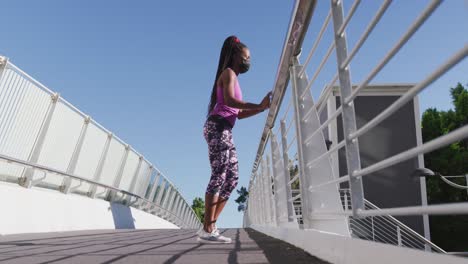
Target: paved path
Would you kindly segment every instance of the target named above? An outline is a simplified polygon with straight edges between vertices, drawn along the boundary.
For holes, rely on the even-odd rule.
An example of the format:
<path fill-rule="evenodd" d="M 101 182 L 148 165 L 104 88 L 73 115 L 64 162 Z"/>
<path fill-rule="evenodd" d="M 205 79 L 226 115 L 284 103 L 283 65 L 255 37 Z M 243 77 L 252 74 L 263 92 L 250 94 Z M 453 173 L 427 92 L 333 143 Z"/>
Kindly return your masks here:
<path fill-rule="evenodd" d="M 160 229 L 158 230 L 106 230 L 15 235 L 0 236 L 0 263 L 153 263 L 186 263 L 191 264 L 201 263 L 205 264 L 216 263 L 313 263 L 322 264 L 326 263 L 291 245 L 250 229 L 226 229 L 221 231 L 222 235 L 233 237 L 233 243 L 220 245 L 206 244 L 200 244 L 196 241 L 195 230 L 174 230 Z"/>

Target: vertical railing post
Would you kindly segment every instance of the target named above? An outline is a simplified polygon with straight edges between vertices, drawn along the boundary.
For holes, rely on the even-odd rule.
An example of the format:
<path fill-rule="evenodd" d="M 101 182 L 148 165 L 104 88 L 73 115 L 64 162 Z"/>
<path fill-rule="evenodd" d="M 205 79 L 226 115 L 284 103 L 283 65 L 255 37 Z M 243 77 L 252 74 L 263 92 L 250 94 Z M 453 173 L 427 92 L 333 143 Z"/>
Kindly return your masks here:
<path fill-rule="evenodd" d="M 347 192 L 344 192 L 344 209 L 345 211 L 349 210 L 348 197 Z"/>
<path fill-rule="evenodd" d="M 372 234 L 373 241 L 375 241 L 375 231 L 374 220 L 374 216 L 371 216 L 371 220 Z"/>
<path fill-rule="evenodd" d="M 83 125 L 76 145 L 68 166 L 66 172 L 73 175 L 75 172 L 76 167 L 82 148 L 88 127 L 90 121 L 90 117 L 88 116 L 84 118 L 84 120 Z M 62 192 L 66 194 L 70 192 L 71 182 L 72 184 L 72 179 L 69 177 L 65 177 L 60 188 Z"/>
<path fill-rule="evenodd" d="M 171 191 L 171 195 L 168 199 L 167 205 L 166 209 L 167 217 L 170 217 L 171 209 L 174 199 L 175 194 L 176 196 L 177 191 L 174 186 L 172 186 Z"/>
<path fill-rule="evenodd" d="M 181 201 L 182 199 L 180 194 L 176 196 L 176 201 L 175 203 L 173 212 L 174 216 L 174 221 L 178 224 L 176 225 L 180 225 L 179 217 L 180 219 L 179 213 Z"/>
<path fill-rule="evenodd" d="M 158 192 L 156 188 L 157 194 L 154 200 L 154 204 L 158 206 L 159 207 L 161 207 L 161 202 L 162 194 L 164 193 L 167 182 L 167 180 L 163 177 L 161 181 L 161 182 L 158 187 L 159 187 L 159 191 Z M 156 209 L 155 209 L 156 212 L 160 211 Z"/>
<path fill-rule="evenodd" d="M 272 175 L 272 171 L 271 167 L 273 166 L 272 162 L 270 162 L 270 158 L 267 154 L 266 159 L 266 177 L 265 177 L 267 189 L 268 190 L 267 195 L 268 202 L 270 210 L 270 216 L 269 214 L 270 219 L 270 223 L 274 226 L 276 226 L 277 225 L 276 220 L 276 208 L 274 196 L 278 195 L 275 193 L 273 196 Z"/>
<path fill-rule="evenodd" d="M 340 96 L 341 106 L 343 110 L 342 114 L 343 126 L 343 133 L 346 145 L 346 157 L 348 173 L 350 177 L 350 187 L 353 216 L 357 217 L 358 210 L 364 210 L 364 199 L 363 186 L 361 177 L 355 177 L 353 174 L 361 168 L 358 139 L 350 139 L 348 136 L 356 131 L 356 121 L 354 105 L 354 101 L 345 104 L 345 99 L 351 95 L 352 91 L 350 72 L 349 66 L 343 68 L 342 66 L 347 57 L 347 42 L 345 32 L 339 34 L 337 33 L 343 24 L 344 11 L 343 10 L 343 1 L 339 1 L 331 0 L 331 5 L 334 29 L 335 34 L 334 34 L 337 58 L 338 72 L 340 84 Z"/>
<path fill-rule="evenodd" d="M 276 136 L 273 131 L 270 131 L 270 142 L 272 162 L 275 196 L 274 194 L 276 209 L 276 222 L 278 226 L 283 226 L 288 223 L 287 196 L 287 187 L 288 183 L 284 179 L 288 177 L 285 175 L 284 162 L 281 156 Z"/>
<path fill-rule="evenodd" d="M 189 227 L 192 228 L 193 228 L 194 223 L 193 214 L 192 216 L 190 209 L 189 211 Z"/>
<path fill-rule="evenodd" d="M 58 101 L 60 96 L 58 93 L 51 95 L 51 102 L 49 106 L 37 137 L 30 154 L 28 158 L 29 163 L 37 164 L 49 127 Z M 24 187 L 29 188 L 32 186 L 32 180 L 34 172 L 33 168 L 28 168 L 23 171 L 23 175 L 19 180 L 19 184 Z"/>
<path fill-rule="evenodd" d="M 130 147 L 128 144 L 125 146 L 125 150 L 123 155 L 121 159 L 120 165 L 116 176 L 114 180 L 113 186 L 116 188 L 119 188 L 120 184 L 121 181 L 128 157 L 130 149 Z M 108 195 L 109 199 L 109 201 L 114 201 L 114 200 L 116 196 L 116 191 L 112 190 L 110 190 Z"/>
<path fill-rule="evenodd" d="M 134 193 L 134 191 L 138 177 L 141 166 L 143 162 L 143 156 L 140 155 L 139 158 L 138 164 L 136 168 L 132 177 L 132 179 L 128 190 L 130 193 Z"/>
<path fill-rule="evenodd" d="M 188 205 L 185 201 L 184 204 L 184 205 L 182 218 L 184 222 L 185 228 L 189 228 L 188 219 L 188 212 L 189 210 Z"/>
<path fill-rule="evenodd" d="M 165 205 L 169 195 L 171 191 L 171 185 L 169 181 L 165 179 L 165 186 L 162 191 L 163 192 L 163 196 L 159 204 L 160 205 L 159 209 L 155 210 L 159 212 L 161 216 L 165 215 L 163 214 L 166 208 Z"/>
<path fill-rule="evenodd" d="M 397 232 L 398 246 L 400 246 L 401 248 L 402 244 L 401 231 L 399 226 L 397 226 Z"/>
<path fill-rule="evenodd" d="M 153 203 L 155 199 L 154 195 L 155 196 L 158 184 L 161 174 L 162 173 L 158 172 L 157 173 L 153 182 L 153 184 L 149 193 L 148 192 L 147 200 L 148 200 Z"/>
<path fill-rule="evenodd" d="M 267 199 L 267 195 L 266 176 L 267 172 L 266 165 L 266 160 L 262 157 L 260 166 L 261 170 L 260 175 L 260 181 L 261 195 L 261 199 L 263 206 L 262 205 L 263 221 L 263 225 L 269 224 L 271 215 L 270 210 L 269 199 Z"/>
<path fill-rule="evenodd" d="M 144 183 L 142 184 L 141 185 L 143 189 L 143 193 L 140 195 L 139 193 L 135 193 L 145 199 L 147 199 L 146 194 L 149 186 L 151 182 L 151 175 L 153 174 L 154 170 L 153 166 L 151 164 L 148 168 L 148 172 L 144 179 L 146 179 Z M 144 199 L 139 199 L 136 205 L 139 209 L 143 209 L 142 207 Z M 148 195 L 149 197 L 149 192 Z M 150 191 L 151 193 L 151 190 Z"/>
<path fill-rule="evenodd" d="M 465 173 L 466 185 L 467 187 L 468 185 L 468 172 L 466 175 Z M 467 190 L 467 196 L 468 194 L 468 188 Z"/>
<path fill-rule="evenodd" d="M 291 179 L 290 174 L 289 167 L 288 169 L 289 164 L 288 145 L 286 131 L 286 123 L 283 119 L 280 122 L 282 148 L 283 156 L 284 175 L 285 175 L 284 179 L 284 183 L 286 188 L 286 201 L 287 205 L 288 221 L 289 223 L 293 223 L 295 227 L 298 227 L 295 213 L 293 203 L 291 200 L 292 198 L 291 187 L 289 183 L 290 179 Z"/>
<path fill-rule="evenodd" d="M 178 211 L 177 216 L 179 217 L 180 225 L 183 226 L 184 224 L 184 220 L 183 216 L 184 206 L 185 201 L 183 197 L 181 197 Z"/>
<path fill-rule="evenodd" d="M 258 217 L 258 219 L 257 224 L 262 225 L 266 224 L 265 223 L 266 210 L 263 210 L 264 206 L 263 192 L 262 177 L 261 179 L 262 171 L 262 166 L 260 162 L 260 170 L 257 174 L 256 179 L 256 183 L 255 181 L 257 193 L 256 198 L 256 203 L 257 207 L 256 210 Z"/>
<path fill-rule="evenodd" d="M 257 220 L 258 215 L 258 211 L 256 211 L 257 207 L 256 196 L 257 198 L 257 193 L 255 181 L 252 181 L 251 185 L 252 183 L 251 191 L 249 194 L 249 201 L 250 213 L 249 213 L 251 221 L 252 221 L 255 225 L 258 224 L 258 218 Z"/>
<path fill-rule="evenodd" d="M 0 56 L 0 81 L 2 80 L 3 74 L 5 71 L 6 66 L 8 62 L 8 58 L 4 57 L 5 56 Z"/>
<path fill-rule="evenodd" d="M 186 228 L 186 224 L 184 216 L 185 216 L 185 204 L 183 201 L 181 205 L 180 213 L 179 217 L 181 221 L 181 228 Z"/>
<path fill-rule="evenodd" d="M 300 74 L 303 70 L 303 66 L 299 64 L 298 57 L 293 57 L 290 72 L 292 83 L 292 93 L 294 108 L 294 116 L 296 128 L 297 147 L 297 151 L 299 166 L 299 175 L 303 228 L 307 229 L 312 228 L 337 233 L 342 235 L 349 236 L 349 229 L 347 218 L 343 215 L 338 215 L 332 218 L 312 214 L 324 211 L 343 211 L 343 208 L 338 188 L 336 184 L 330 184 L 323 186 L 316 190 L 310 189 L 317 185 L 336 179 L 335 178 L 330 158 L 318 158 L 327 152 L 323 131 L 316 131 L 321 125 L 318 114 L 315 107 L 311 92 L 308 88 L 308 78 L 306 73 Z"/>
<path fill-rule="evenodd" d="M 107 158 L 107 156 L 112 138 L 113 138 L 113 134 L 109 133 L 98 163 L 94 174 L 93 179 L 95 182 L 99 182 L 101 178 L 103 167 Z M 95 198 L 97 189 L 97 186 L 93 184 L 94 185 L 91 185 L 88 192 L 88 196 L 92 198 Z"/>

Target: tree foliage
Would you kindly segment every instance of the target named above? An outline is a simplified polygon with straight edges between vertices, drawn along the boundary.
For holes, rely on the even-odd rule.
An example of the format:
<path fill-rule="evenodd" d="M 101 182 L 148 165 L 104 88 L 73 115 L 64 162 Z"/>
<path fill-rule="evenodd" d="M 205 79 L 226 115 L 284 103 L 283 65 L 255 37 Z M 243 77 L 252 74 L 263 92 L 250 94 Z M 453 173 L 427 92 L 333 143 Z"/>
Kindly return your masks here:
<path fill-rule="evenodd" d="M 197 216 L 202 223 L 204 223 L 205 206 L 203 198 L 197 197 L 193 199 L 192 206 L 191 206 Z"/>
<path fill-rule="evenodd" d="M 458 83 L 458 85 L 450 90 L 454 109 L 446 111 L 440 111 L 435 108 L 429 108 L 423 113 L 422 120 L 422 131 L 423 141 L 426 142 L 446 134 L 456 129 L 468 124 L 468 91 L 462 84 Z M 468 247 L 468 236 L 461 230 L 468 230 L 468 216 L 430 216 L 430 222 L 432 239 L 436 244 L 449 251 L 465 251 Z M 426 154 L 424 158 L 425 163 L 425 167 L 430 169 L 443 175 L 463 175 L 468 173 L 468 138 Z M 466 190 L 462 190 L 452 187 L 445 183 L 437 177 L 427 177 L 426 182 L 428 198 L 428 204 L 434 204 L 456 202 L 468 201 L 468 196 Z M 451 180 L 461 185 L 466 185 L 466 178 L 451 178 Z"/>
<path fill-rule="evenodd" d="M 249 193 L 247 190 L 247 188 L 242 186 L 239 190 L 236 190 L 239 196 L 238 197 L 235 201 L 237 204 L 238 202 L 238 208 L 237 208 L 239 212 L 244 211 L 245 211 L 246 207 L 246 205 Z"/>

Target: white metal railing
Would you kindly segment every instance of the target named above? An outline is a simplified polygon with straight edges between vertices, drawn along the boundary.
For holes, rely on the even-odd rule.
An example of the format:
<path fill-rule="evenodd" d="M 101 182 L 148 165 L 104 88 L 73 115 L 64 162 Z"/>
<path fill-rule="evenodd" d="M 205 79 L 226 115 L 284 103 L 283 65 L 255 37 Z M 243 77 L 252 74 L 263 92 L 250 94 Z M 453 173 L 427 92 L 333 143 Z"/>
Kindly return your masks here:
<path fill-rule="evenodd" d="M 446 253 L 445 251 L 413 230 L 409 227 L 390 215 L 381 215 L 379 216 L 373 216 L 362 218 L 355 218 L 350 215 L 349 222 L 350 230 L 352 235 L 359 238 L 379 242 L 423 250 L 427 247 L 430 247 L 433 252 Z M 351 206 L 350 193 L 349 189 L 340 189 L 340 195 L 343 207 L 345 211 L 350 210 Z M 376 205 L 365 199 L 365 209 L 380 209 Z"/>
<path fill-rule="evenodd" d="M 320 230 L 350 237 L 352 232 L 368 232 L 370 218 L 383 221 L 382 226 L 390 224 L 401 235 L 390 238 L 383 230 L 371 234 L 380 236 L 380 241 L 398 245 L 444 252 L 430 241 L 396 220 L 390 215 L 420 215 L 427 221 L 427 214 L 468 214 L 468 202 L 438 205 L 417 204 L 409 207 L 377 208 L 364 198 L 363 177 L 377 177 L 375 173 L 396 164 L 415 158 L 422 161 L 422 155 L 468 137 L 468 125 L 458 129 L 424 144 L 417 139 L 416 146 L 394 154 L 362 169 L 359 139 L 408 103 L 416 101 L 419 93 L 462 61 L 468 54 L 468 44 L 461 43 L 462 47 L 424 79 L 408 88 L 384 110 L 369 121 L 358 127 L 356 121 L 355 100 L 367 90 L 375 77 L 424 24 L 443 2 L 439 0 L 432 0 L 380 61 L 358 85 L 352 86 L 351 69 L 355 57 L 388 10 L 392 0 L 384 0 L 349 54 L 346 30 L 356 11 L 365 3 L 355 0 L 345 16 L 342 0 L 316 1 L 305 1 L 297 0 L 295 5 L 284 45 L 274 86 L 272 103 L 260 141 L 249 184 L 249 197 L 244 219 L 244 226 L 288 227 Z M 328 5 L 324 22 L 314 24 L 320 26 L 311 49 L 302 65 L 299 59 L 309 24 L 315 9 L 318 4 Z M 311 89 L 318 89 L 313 84 L 323 72 L 326 64 L 333 64 L 336 70 L 321 91 L 315 104 Z M 341 184 L 349 184 L 350 210 L 344 210 L 339 190 Z M 327 147 L 326 139 L 338 137 L 338 124 L 342 125 L 344 139 Z M 337 170 L 340 150 L 346 163 L 346 173 L 340 177 Z M 324 40 L 331 20 L 333 24 L 330 44 Z M 319 45 L 326 45 L 321 57 L 316 54 Z M 286 107 L 281 107 L 284 98 L 288 98 Z M 314 62 L 316 66 L 311 70 L 306 68 Z M 307 78 L 309 70 L 313 72 L 312 79 Z M 332 60 L 330 54 L 336 53 L 336 60 Z M 333 96 L 339 97 L 339 107 Z M 400 2 L 394 4 L 405 5 Z M 349 216 L 353 219 L 350 223 Z"/>
<path fill-rule="evenodd" d="M 0 162 L 0 180 L 19 184 L 25 188 L 40 187 L 52 189 L 68 194 L 72 193 L 126 204 L 159 216 L 183 228 L 198 228 L 201 224 L 190 206 L 177 189 L 159 170 L 134 149 L 81 111 L 13 64 L 5 57 L 0 57 Z"/>

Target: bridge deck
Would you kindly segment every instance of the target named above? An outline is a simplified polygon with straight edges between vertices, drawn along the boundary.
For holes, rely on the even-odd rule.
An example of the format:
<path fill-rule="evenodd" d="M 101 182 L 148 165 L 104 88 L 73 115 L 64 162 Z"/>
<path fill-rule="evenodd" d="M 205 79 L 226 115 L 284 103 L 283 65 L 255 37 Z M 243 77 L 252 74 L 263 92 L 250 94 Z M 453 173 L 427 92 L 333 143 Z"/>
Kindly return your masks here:
<path fill-rule="evenodd" d="M 270 237 L 251 229 L 225 229 L 221 231 L 223 235 L 232 237 L 234 243 L 219 245 L 197 243 L 194 230 L 176 230 L 160 229 L 158 230 L 107 230 L 64 232 L 36 234 L 11 235 L 0 237 L 0 263 L 205 263 L 327 263 L 312 256 L 306 252 L 282 241 Z"/>

